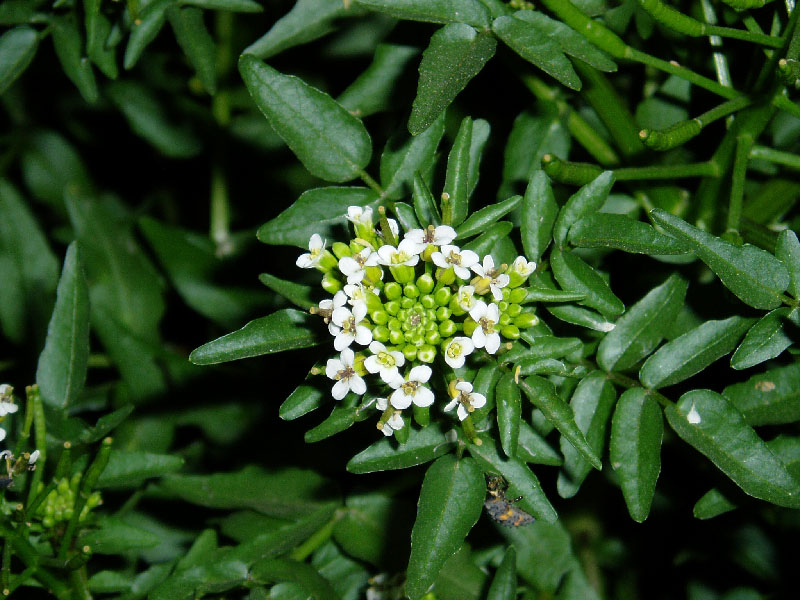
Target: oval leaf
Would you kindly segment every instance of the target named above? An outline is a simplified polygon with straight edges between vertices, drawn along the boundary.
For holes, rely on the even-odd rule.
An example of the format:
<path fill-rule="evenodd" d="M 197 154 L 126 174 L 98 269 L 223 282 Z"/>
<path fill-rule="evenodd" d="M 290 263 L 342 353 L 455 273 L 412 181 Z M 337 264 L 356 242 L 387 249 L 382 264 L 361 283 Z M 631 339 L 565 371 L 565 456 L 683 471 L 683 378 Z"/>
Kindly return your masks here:
<path fill-rule="evenodd" d="M 797 309 L 778 308 L 763 316 L 747 333 L 744 339 L 731 358 L 731 367 L 738 370 L 754 366 L 778 356 L 793 343 L 792 337 L 787 334 L 784 328 L 788 326 L 796 331 L 800 321 L 800 314 Z"/>
<path fill-rule="evenodd" d="M 517 596 L 516 557 L 516 551 L 513 545 L 507 547 L 502 561 L 496 571 L 487 595 L 487 600 L 514 600 Z"/>
<path fill-rule="evenodd" d="M 407 187 L 410 188 L 417 172 L 423 172 L 433 163 L 437 147 L 444 132 L 444 119 L 438 119 L 420 134 L 407 140 L 398 146 L 395 139 L 390 139 L 381 157 L 380 171 L 383 190 L 382 198 L 398 199 L 407 195 Z"/>
<path fill-rule="evenodd" d="M 523 248 L 529 260 L 538 261 L 550 243 L 552 236 L 554 224 L 559 211 L 559 207 L 554 198 L 549 178 L 543 171 L 537 170 L 531 177 L 525 192 L 522 209 L 520 230 Z"/>
<path fill-rule="evenodd" d="M 426 463 L 450 451 L 454 442 L 448 441 L 440 425 L 434 423 L 420 430 L 410 427 L 409 437 L 405 444 L 399 445 L 393 440 L 386 438 L 374 443 L 351 459 L 347 464 L 347 471 L 358 474 L 369 473 L 378 471 L 402 469 Z"/>
<path fill-rule="evenodd" d="M 752 377 L 748 381 L 727 386 L 723 391 L 723 395 L 742 413 L 747 423 L 752 426 L 786 424 L 800 420 L 800 362 L 788 366 L 772 369 Z"/>
<path fill-rule="evenodd" d="M 521 395 L 512 373 L 506 373 L 498 383 L 495 392 L 495 396 L 497 411 L 497 420 L 500 436 L 501 444 L 506 455 L 510 457 L 515 456 L 518 443 L 521 418 Z"/>
<path fill-rule="evenodd" d="M 38 34 L 33 28 L 26 26 L 20 26 L 6 31 L 0 38 L 0 87 L 0 94 L 4 93 L 8 88 L 26 69 L 35 55 L 38 47 Z"/>
<path fill-rule="evenodd" d="M 483 208 L 475 212 L 457 228 L 457 239 L 461 239 L 481 233 L 488 226 L 496 222 L 501 218 L 516 208 L 522 202 L 522 196 L 517 195 L 506 200 Z"/>
<path fill-rule="evenodd" d="M 566 241 L 569 230 L 574 224 L 585 216 L 599 211 L 606 201 L 609 192 L 614 182 L 614 174 L 610 171 L 605 171 L 599 175 L 592 181 L 582 187 L 574 194 L 568 200 L 560 210 L 554 226 L 553 238 L 558 247 L 562 247 Z"/>
<path fill-rule="evenodd" d="M 157 477 L 179 470 L 184 465 L 184 459 L 179 456 L 152 453 L 141 451 L 126 451 L 113 449 L 110 454 L 108 463 L 99 478 L 97 484 L 97 488 L 116 487 L 135 487 L 141 484 L 146 478 Z"/>
<path fill-rule="evenodd" d="M 327 94 L 312 87 L 297 77 L 284 75 L 250 55 L 245 54 L 240 58 L 239 69 L 246 86 L 255 103 L 273 127 L 311 173 L 323 179 L 336 182 L 343 182 L 355 179 L 368 163 L 372 152 L 371 140 L 362 122 L 351 114 Z"/>
<path fill-rule="evenodd" d="M 612 318 L 621 315 L 625 309 L 624 304 L 614 295 L 606 281 L 589 265 L 576 255 L 568 251 L 553 249 L 550 255 L 551 265 L 554 275 L 560 286 L 566 290 L 584 294 L 585 298 L 580 303 L 595 309 L 606 317 Z"/>
<path fill-rule="evenodd" d="M 651 255 L 668 255 L 685 254 L 687 250 L 684 244 L 673 238 L 659 232 L 650 225 L 621 214 L 595 213 L 586 216 L 574 224 L 569 231 L 568 240 L 573 246 L 590 248 L 599 247 L 615 248 L 631 253 L 637 253 Z"/>
<path fill-rule="evenodd" d="M 490 12 L 477 0 L 356 0 L 357 4 L 385 13 L 400 19 L 439 23 L 464 23 L 481 28 L 489 27 L 490 20 Z"/>

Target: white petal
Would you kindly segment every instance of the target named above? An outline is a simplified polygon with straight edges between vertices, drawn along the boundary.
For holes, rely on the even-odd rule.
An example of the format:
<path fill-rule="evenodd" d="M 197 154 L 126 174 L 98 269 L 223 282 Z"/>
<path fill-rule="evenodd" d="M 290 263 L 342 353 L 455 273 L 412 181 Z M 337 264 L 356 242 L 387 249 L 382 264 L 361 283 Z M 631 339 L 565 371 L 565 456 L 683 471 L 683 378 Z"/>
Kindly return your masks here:
<path fill-rule="evenodd" d="M 341 328 L 332 323 L 328 323 L 328 329 L 330 334 L 335 337 L 341 330 Z"/>
<path fill-rule="evenodd" d="M 324 310 L 328 310 L 333 308 L 333 300 L 331 299 L 323 299 L 323 300 L 319 302 L 319 308 Z"/>
<path fill-rule="evenodd" d="M 410 256 L 413 255 L 418 254 L 417 246 L 412 240 L 405 239 L 401 241 L 398 247 L 398 251 L 406 254 Z"/>
<path fill-rule="evenodd" d="M 474 251 L 470 250 L 463 250 L 461 253 L 461 265 L 468 268 L 471 267 L 479 262 L 479 256 Z"/>
<path fill-rule="evenodd" d="M 342 351 L 340 357 L 343 363 L 347 367 L 352 367 L 354 363 L 355 356 L 353 350 L 348 348 L 343 350 Z"/>
<path fill-rule="evenodd" d="M 344 364 L 338 359 L 328 359 L 326 366 L 326 376 L 332 379 L 336 377 L 337 373 L 345 368 Z"/>
<path fill-rule="evenodd" d="M 334 295 L 333 302 L 333 306 L 337 308 L 345 306 L 347 302 L 347 296 L 344 292 L 340 290 Z"/>
<path fill-rule="evenodd" d="M 324 243 L 320 235 L 315 233 L 311 237 L 309 241 L 309 250 L 311 251 L 320 250 L 324 247 Z"/>
<path fill-rule="evenodd" d="M 465 355 L 462 353 L 452 359 L 445 351 L 444 359 L 447 364 L 452 368 L 457 369 L 462 367 L 465 363 Z"/>
<path fill-rule="evenodd" d="M 510 276 L 504 273 L 499 275 L 495 278 L 496 285 L 501 288 L 505 287 L 509 284 L 510 280 Z"/>
<path fill-rule="evenodd" d="M 487 309 L 486 303 L 481 300 L 478 300 L 473 307 L 469 312 L 470 317 L 477 323 L 482 318 L 486 315 Z"/>
<path fill-rule="evenodd" d="M 388 265 L 392 265 L 392 257 L 396 254 L 397 250 L 395 247 L 389 245 L 385 245 L 378 249 L 377 253 L 379 258 L 378 260 L 380 264 Z"/>
<path fill-rule="evenodd" d="M 373 336 L 372 332 L 366 326 L 359 325 L 356 329 L 355 341 L 359 344 L 364 346 L 369 345 L 372 340 Z"/>
<path fill-rule="evenodd" d="M 479 325 L 474 331 L 472 337 L 472 341 L 476 349 L 477 348 L 483 348 L 486 342 L 486 336 L 481 327 Z"/>
<path fill-rule="evenodd" d="M 458 404 L 458 400 L 454 399 L 446 405 L 443 410 L 445 411 L 449 411 L 456 407 Z"/>
<path fill-rule="evenodd" d="M 491 285 L 490 283 L 490 289 L 493 297 L 495 301 L 499 302 L 503 300 L 503 295 L 499 288 L 496 284 L 492 283 Z"/>
<path fill-rule="evenodd" d="M 392 428 L 386 423 L 380 430 L 384 435 L 385 436 L 390 436 L 394 433 L 393 432 Z M 368 592 L 367 593 L 368 599 L 370 594 L 371 588 L 366 591 Z M 378 597 L 372 596 L 376 598 Z"/>
<path fill-rule="evenodd" d="M 376 401 L 376 408 L 381 411 L 385 411 L 388 407 L 388 400 L 385 398 L 377 398 Z"/>
<path fill-rule="evenodd" d="M 361 269 L 347 276 L 347 282 L 350 284 L 359 284 L 363 281 L 365 274 L 365 270 Z"/>
<path fill-rule="evenodd" d="M 462 404 L 459 404 L 457 408 L 457 414 L 460 421 L 464 421 L 467 417 L 469 413 L 467 411 Z"/>
<path fill-rule="evenodd" d="M 377 266 L 379 263 L 379 257 L 375 252 L 370 252 L 368 256 L 365 257 L 364 264 L 366 266 Z"/>
<path fill-rule="evenodd" d="M 349 379 L 350 385 L 350 389 L 355 393 L 359 395 L 363 395 L 366 391 L 366 384 L 363 378 L 358 375 L 354 375 Z"/>
<path fill-rule="evenodd" d="M 495 354 L 500 346 L 500 338 L 499 334 L 495 332 L 496 333 L 489 334 L 486 339 L 485 346 L 486 351 L 490 354 Z"/>
<path fill-rule="evenodd" d="M 486 314 L 486 318 L 490 321 L 497 323 L 499 319 L 499 308 L 497 304 L 492 303 L 487 307 Z"/>
<path fill-rule="evenodd" d="M 412 398 L 404 393 L 402 389 L 398 389 L 394 392 L 393 392 L 390 398 L 391 405 L 395 408 L 401 410 L 408 408 L 412 402 Z"/>
<path fill-rule="evenodd" d="M 494 261 L 491 255 L 486 255 L 483 260 L 483 268 L 484 272 L 488 272 L 494 269 L 495 268 Z"/>
<path fill-rule="evenodd" d="M 463 355 L 468 355 L 472 353 L 475 348 L 473 343 L 471 339 L 467 337 L 458 337 L 453 339 L 456 340 L 460 343 L 462 347 L 462 351 Z"/>
<path fill-rule="evenodd" d="M 405 382 L 405 380 L 403 376 L 399 375 L 399 372 L 397 377 L 391 381 L 387 382 L 389 386 L 395 389 L 397 389 L 401 387 Z"/>
<path fill-rule="evenodd" d="M 429 389 L 425 387 L 420 387 L 417 391 L 414 397 L 414 404 L 420 407 L 427 407 L 434 403 L 434 396 L 433 392 Z"/>
<path fill-rule="evenodd" d="M 399 371 L 397 367 L 392 367 L 388 368 L 382 367 L 380 370 L 380 377 L 385 383 L 390 384 L 394 381 L 399 377 Z"/>
<path fill-rule="evenodd" d="M 336 336 L 334 340 L 334 348 L 338 351 L 343 351 L 347 349 L 354 339 L 352 334 L 340 331 Z"/>
<path fill-rule="evenodd" d="M 350 388 L 347 380 L 342 379 L 335 383 L 332 389 L 332 395 L 335 400 L 342 400 L 347 394 Z"/>
<path fill-rule="evenodd" d="M 404 240 L 409 240 L 415 244 L 422 244 L 425 236 L 424 230 L 420 229 L 412 229 L 405 234 Z"/>
<path fill-rule="evenodd" d="M 404 265 L 411 266 L 415 266 L 418 264 L 419 260 L 419 254 L 415 254 L 412 256 L 407 260 L 402 263 Z"/>
<path fill-rule="evenodd" d="M 344 307 L 337 307 L 332 313 L 331 317 L 331 321 L 337 326 L 341 327 L 345 321 L 349 320 L 352 315 L 351 311 Z"/>
<path fill-rule="evenodd" d="M 378 363 L 377 356 L 371 355 L 365 359 L 364 363 L 364 367 L 366 368 L 369 373 L 377 373 L 381 369 L 381 365 Z"/>
<path fill-rule="evenodd" d="M 420 365 L 411 369 L 411 370 L 408 376 L 408 381 L 416 381 L 422 383 L 427 382 L 431 376 L 432 372 L 431 368 L 426 365 Z"/>
<path fill-rule="evenodd" d="M 11 414 L 15 413 L 19 410 L 19 406 L 12 402 L 0 402 L 0 405 L 5 414 Z"/>
<path fill-rule="evenodd" d="M 351 257 L 346 257 L 340 258 L 338 265 L 339 269 L 343 274 L 348 276 L 360 270 L 361 270 L 361 266 Z"/>
<path fill-rule="evenodd" d="M 398 351 L 394 351 L 390 352 L 390 354 L 394 359 L 398 367 L 402 367 L 405 363 L 405 357 L 402 352 Z"/>
<path fill-rule="evenodd" d="M 296 261 L 296 266 L 302 268 L 312 268 L 314 265 L 314 261 L 310 253 L 306 253 L 299 256 Z"/>
<path fill-rule="evenodd" d="M 473 407 L 477 409 L 482 407 L 486 404 L 486 400 L 485 396 L 479 393 L 473 393 L 471 396 L 470 402 Z"/>
<path fill-rule="evenodd" d="M 404 421 L 401 415 L 395 412 L 387 421 L 387 423 L 392 429 L 397 430 L 402 429 L 404 425 Z"/>
<path fill-rule="evenodd" d="M 399 227 L 397 221 L 394 219 L 387 219 L 387 221 L 389 225 L 390 230 L 396 238 L 399 234 Z"/>
<path fill-rule="evenodd" d="M 456 275 L 461 279 L 466 280 L 470 279 L 470 271 L 463 266 L 458 266 L 454 265 L 453 267 Z"/>
<path fill-rule="evenodd" d="M 385 345 L 378 341 L 374 341 L 369 344 L 369 349 L 373 354 L 377 354 L 381 352 L 386 352 L 386 348 Z"/>
<path fill-rule="evenodd" d="M 456 383 L 456 389 L 467 394 L 471 393 L 473 389 L 472 383 L 464 381 Z"/>
<path fill-rule="evenodd" d="M 445 269 L 450 267 L 451 265 L 446 261 L 445 256 L 442 252 L 432 252 L 431 258 L 434 264 L 439 267 Z"/>
<path fill-rule="evenodd" d="M 450 244 L 454 240 L 456 236 L 456 231 L 450 226 L 446 225 L 442 225 L 435 228 L 434 233 L 434 240 L 437 245 L 441 245 Z"/>
<path fill-rule="evenodd" d="M 1 428 L 0 429 L 0 441 L 4 440 L 6 436 L 6 430 Z"/>
<path fill-rule="evenodd" d="M 368 311 L 367 308 L 366 303 L 362 302 L 356 302 L 353 306 L 352 314 L 355 318 L 356 323 L 361 322 L 365 317 Z"/>

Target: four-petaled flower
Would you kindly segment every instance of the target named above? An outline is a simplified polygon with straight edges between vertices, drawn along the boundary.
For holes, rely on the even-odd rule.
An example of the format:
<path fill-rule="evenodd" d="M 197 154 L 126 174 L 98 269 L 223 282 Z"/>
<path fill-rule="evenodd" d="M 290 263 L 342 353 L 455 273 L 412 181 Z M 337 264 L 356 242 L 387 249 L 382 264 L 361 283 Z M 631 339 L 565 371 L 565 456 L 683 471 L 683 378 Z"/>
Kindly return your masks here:
<path fill-rule="evenodd" d="M 528 262 L 524 256 L 518 256 L 513 262 L 510 269 L 514 273 L 516 273 L 525 279 L 534 272 L 536 268 L 536 262 Z"/>
<path fill-rule="evenodd" d="M 473 391 L 473 386 L 470 382 L 461 381 L 454 387 L 460 392 L 453 400 L 444 407 L 444 411 L 449 411 L 457 406 L 457 414 L 460 421 L 465 420 L 470 413 L 486 404 L 486 399 L 484 395 Z"/>
<path fill-rule="evenodd" d="M 428 245 L 441 246 L 450 244 L 456 238 L 456 232 L 451 226 L 443 225 L 436 227 L 430 225 L 425 229 L 414 229 L 407 232 L 404 237 L 404 240 L 408 240 L 414 243 L 418 253 L 424 252 Z"/>
<path fill-rule="evenodd" d="M 334 342 L 334 347 L 338 352 L 350 346 L 353 341 L 365 346 L 369 344 L 372 340 L 372 333 L 369 328 L 361 324 L 366 316 L 368 310 L 365 303 L 359 302 L 353 306 L 352 312 L 343 306 L 338 307 L 333 310 L 331 318 L 331 325 L 337 329 L 334 334 L 333 327 L 328 328 L 335 337 Z"/>
<path fill-rule="evenodd" d="M 447 245 L 441 246 L 441 251 L 433 252 L 431 258 L 435 265 L 444 269 L 452 267 L 459 278 L 466 280 L 470 278 L 470 267 L 479 263 L 479 257 L 474 251 L 468 250 L 461 250 L 457 246 Z"/>
<path fill-rule="evenodd" d="M 456 296 L 456 300 L 460 308 L 468 312 L 475 306 L 477 300 L 474 296 L 475 292 L 475 288 L 469 284 L 464 286 L 460 286 Z"/>
<path fill-rule="evenodd" d="M 444 351 L 444 360 L 451 368 L 459 368 L 463 366 L 466 360 L 466 356 L 472 353 L 475 347 L 471 339 L 467 337 L 460 336 L 452 339 L 447 345 Z"/>
<path fill-rule="evenodd" d="M 360 225 L 368 227 L 371 227 L 373 223 L 372 217 L 373 215 L 373 211 L 371 207 L 349 206 L 346 218 L 355 225 Z"/>
<path fill-rule="evenodd" d="M 378 263 L 388 266 L 398 266 L 402 265 L 411 266 L 415 266 L 419 260 L 419 253 L 414 242 L 405 239 L 396 247 L 389 245 L 385 245 L 379 248 L 377 252 L 379 258 Z"/>
<path fill-rule="evenodd" d="M 477 325 L 472 335 L 472 341 L 476 348 L 484 348 L 491 354 L 495 354 L 499 348 L 500 344 L 500 338 L 499 333 L 495 329 L 499 320 L 499 309 L 497 304 L 492 303 L 488 305 L 482 301 L 478 301 L 475 305 L 469 312 L 471 318 L 475 321 Z"/>
<path fill-rule="evenodd" d="M 4 401 L 0 401 L 0 417 L 4 417 L 8 414 L 15 413 L 18 411 L 18 405 L 13 402 L 2 400 Z"/>
<path fill-rule="evenodd" d="M 379 428 L 385 436 L 389 436 L 393 434 L 393 432 L 403 428 L 404 422 L 400 412 L 394 412 Z M 376 401 L 376 408 L 381 411 L 385 411 L 389 406 L 387 398 L 378 398 Z"/>
<path fill-rule="evenodd" d="M 344 257 L 340 259 L 338 265 L 340 270 L 347 278 L 347 284 L 358 284 L 364 279 L 366 267 L 377 266 L 379 258 L 370 248 L 365 248 L 351 257 Z"/>
<path fill-rule="evenodd" d="M 306 253 L 299 256 L 296 262 L 296 265 L 301 268 L 313 268 L 318 266 L 322 256 L 325 247 L 326 241 L 323 240 L 320 235 L 315 233 L 311 237 L 309 241 L 309 253 Z"/>
<path fill-rule="evenodd" d="M 428 381 L 432 373 L 431 368 L 425 365 L 415 367 L 410 370 L 405 379 L 399 377 L 389 384 L 395 389 L 390 398 L 390 402 L 394 408 L 401 410 L 408 408 L 412 403 L 420 407 L 426 407 L 431 405 L 434 400 L 434 396 L 431 390 L 422 385 Z"/>
<path fill-rule="evenodd" d="M 366 384 L 361 376 L 357 374 L 354 368 L 355 355 L 351 349 L 346 348 L 341 351 L 339 359 L 328 359 L 326 367 L 326 376 L 336 381 L 332 389 L 332 395 L 335 400 L 342 400 L 350 390 L 359 395 L 363 395 L 366 391 Z"/>
<path fill-rule="evenodd" d="M 486 280 L 493 296 L 496 301 L 501 301 L 503 297 L 501 289 L 507 286 L 510 280 L 508 275 L 495 268 L 494 261 L 491 255 L 486 255 L 483 260 L 483 265 L 476 264 L 471 267 L 474 272 L 480 277 Z"/>
<path fill-rule="evenodd" d="M 367 302 L 367 294 L 378 294 L 377 290 L 374 288 L 367 288 L 361 284 L 348 284 L 344 286 L 344 292 L 348 298 L 347 302 L 351 305 L 355 305 L 358 302 Z"/>
<path fill-rule="evenodd" d="M 398 367 L 402 367 L 405 363 L 405 358 L 402 352 L 398 351 L 390 351 L 380 342 L 374 341 L 369 345 L 369 349 L 373 354 L 365 359 L 364 366 L 369 373 L 379 373 L 382 380 L 387 383 L 391 383 L 399 378 L 399 374 Z"/>

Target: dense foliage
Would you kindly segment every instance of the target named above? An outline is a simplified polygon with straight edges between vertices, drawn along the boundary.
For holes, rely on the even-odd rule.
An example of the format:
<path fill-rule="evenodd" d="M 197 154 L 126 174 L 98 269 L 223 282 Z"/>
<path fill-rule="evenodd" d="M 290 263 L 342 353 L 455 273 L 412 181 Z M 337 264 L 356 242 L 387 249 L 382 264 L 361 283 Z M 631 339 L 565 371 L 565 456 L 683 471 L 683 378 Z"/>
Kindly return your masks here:
<path fill-rule="evenodd" d="M 652 599 L 728 600 L 797 597 L 795 549 L 800 513 L 800 252 L 798 211 L 800 155 L 800 32 L 793 0 L 694 0 L 671 4 L 656 0 L 312 0 L 261 2 L 254 0 L 5 0 L 0 6 L 0 299 L 1 591 L 18 597 L 191 599 L 204 597 L 295 600 Z"/>

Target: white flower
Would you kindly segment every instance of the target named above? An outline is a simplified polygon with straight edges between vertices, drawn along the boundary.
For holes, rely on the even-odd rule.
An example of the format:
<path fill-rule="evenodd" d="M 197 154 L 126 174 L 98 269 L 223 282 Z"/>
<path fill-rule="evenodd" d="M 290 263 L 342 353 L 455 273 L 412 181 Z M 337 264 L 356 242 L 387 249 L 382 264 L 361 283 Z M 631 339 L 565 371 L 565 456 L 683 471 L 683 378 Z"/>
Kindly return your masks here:
<path fill-rule="evenodd" d="M 472 340 L 476 348 L 484 348 L 491 354 L 495 354 L 500 346 L 500 337 L 495 328 L 499 320 L 499 309 L 497 305 L 492 303 L 487 306 L 483 301 L 478 301 L 475 305 L 469 312 L 471 318 L 476 322 L 477 326 L 472 335 Z"/>
<path fill-rule="evenodd" d="M 457 293 L 456 299 L 459 306 L 464 310 L 468 312 L 475 306 L 477 300 L 474 296 L 475 292 L 475 288 L 470 285 L 460 286 L 460 287 Z"/>
<path fill-rule="evenodd" d="M 319 234 L 313 234 L 309 241 L 309 253 L 302 254 L 296 261 L 296 265 L 301 268 L 315 268 L 319 263 L 326 243 Z"/>
<path fill-rule="evenodd" d="M 29 457 L 28 462 L 29 467 L 33 467 L 37 461 L 40 455 L 40 451 L 38 449 L 31 453 Z"/>
<path fill-rule="evenodd" d="M 326 376 L 336 381 L 332 389 L 332 395 L 335 400 L 342 400 L 350 390 L 359 395 L 363 395 L 366 391 L 366 385 L 364 381 L 355 371 L 353 366 L 354 362 L 354 352 L 347 347 L 340 352 L 340 359 L 328 359 L 326 367 Z"/>
<path fill-rule="evenodd" d="M 12 395 L 13 391 L 13 387 L 9 384 L 3 383 L 5 384 L 0 384 L 0 398 L 1 398 Z"/>
<path fill-rule="evenodd" d="M 410 240 L 404 239 L 397 248 L 390 245 L 385 245 L 378 249 L 379 263 L 388 266 L 399 266 L 401 265 L 414 266 L 419 262 L 419 251 L 414 243 Z"/>
<path fill-rule="evenodd" d="M 470 278 L 470 273 L 469 268 L 478 263 L 479 259 L 478 254 L 470 250 L 460 250 L 457 246 L 447 245 L 443 245 L 440 250 L 432 253 L 431 258 L 435 265 L 444 269 L 452 267 L 459 278 L 466 280 Z"/>
<path fill-rule="evenodd" d="M 460 393 L 443 409 L 448 412 L 457 406 L 457 414 L 460 421 L 465 420 L 469 414 L 478 408 L 482 407 L 486 404 L 486 400 L 485 396 L 479 393 L 472 393 L 473 385 L 468 382 L 458 382 L 455 387 Z"/>
<path fill-rule="evenodd" d="M 399 412 L 395 412 L 385 422 L 382 426 L 379 426 L 379 428 L 385 436 L 390 436 L 395 431 L 403 428 L 404 424 L 404 420 Z M 376 401 L 376 408 L 381 411 L 385 411 L 388 407 L 388 402 L 386 398 L 378 398 Z"/>
<path fill-rule="evenodd" d="M 434 396 L 430 389 L 422 385 L 428 381 L 432 373 L 431 368 L 425 365 L 413 367 L 404 380 L 399 377 L 388 385 L 395 389 L 390 398 L 390 401 L 393 407 L 397 409 L 402 410 L 409 407 L 412 403 L 420 407 L 426 407 L 431 405 L 434 400 Z"/>
<path fill-rule="evenodd" d="M 490 255 L 486 255 L 483 260 L 483 265 L 477 264 L 471 267 L 476 274 L 481 277 L 489 280 L 489 286 L 493 296 L 496 301 L 501 301 L 503 298 L 501 288 L 506 287 L 510 279 L 508 275 L 500 272 L 495 268 L 493 259 Z"/>
<path fill-rule="evenodd" d="M 0 417 L 4 417 L 8 414 L 15 413 L 17 412 L 19 407 L 15 403 L 6 401 L 0 401 Z"/>
<path fill-rule="evenodd" d="M 471 339 L 467 337 L 454 337 L 447 345 L 444 352 L 444 360 L 451 368 L 459 368 L 463 366 L 465 362 L 466 356 L 470 354 L 474 351 L 475 347 Z"/>
<path fill-rule="evenodd" d="M 347 302 L 353 306 L 358 302 L 367 302 L 367 294 L 376 294 L 379 292 L 374 288 L 367 288 L 360 284 L 346 284 L 344 287 L 344 293 L 348 298 Z"/>
<path fill-rule="evenodd" d="M 537 266 L 535 262 L 528 262 L 524 256 L 518 256 L 511 265 L 511 271 L 518 274 L 523 278 L 526 278 L 534 272 Z"/>
<path fill-rule="evenodd" d="M 374 341 L 369 345 L 369 349 L 373 354 L 365 359 L 364 366 L 369 373 L 379 373 L 382 380 L 387 383 L 391 383 L 399 378 L 399 374 L 398 367 L 402 367 L 405 362 L 405 358 L 402 352 L 398 351 L 390 351 L 380 342 Z"/>
<path fill-rule="evenodd" d="M 6 436 L 6 432 L 5 429 L 0 428 L 0 441 L 4 440 Z"/>
<path fill-rule="evenodd" d="M 424 252 L 428 245 L 442 246 L 450 244 L 456 238 L 456 232 L 451 226 L 443 225 L 436 227 L 430 225 L 425 229 L 415 229 L 408 231 L 403 238 L 412 242 L 416 245 L 418 253 Z"/>
<path fill-rule="evenodd" d="M 366 316 L 368 310 L 365 303 L 359 302 L 352 307 L 352 312 L 343 306 L 335 308 L 332 313 L 331 319 L 333 328 L 329 326 L 329 331 L 335 336 L 334 347 L 338 352 L 348 347 L 354 341 L 361 345 L 368 345 L 372 340 L 372 332 L 365 326 L 361 324 Z"/>
<path fill-rule="evenodd" d="M 365 248 L 352 257 L 344 257 L 340 259 L 338 265 L 340 270 L 347 278 L 347 284 L 358 284 L 364 279 L 366 267 L 377 266 L 379 257 L 369 248 Z"/>
<path fill-rule="evenodd" d="M 372 227 L 373 223 L 372 217 L 373 215 L 372 207 L 350 206 L 349 205 L 346 218 L 355 225 L 360 225 L 368 227 Z"/>

